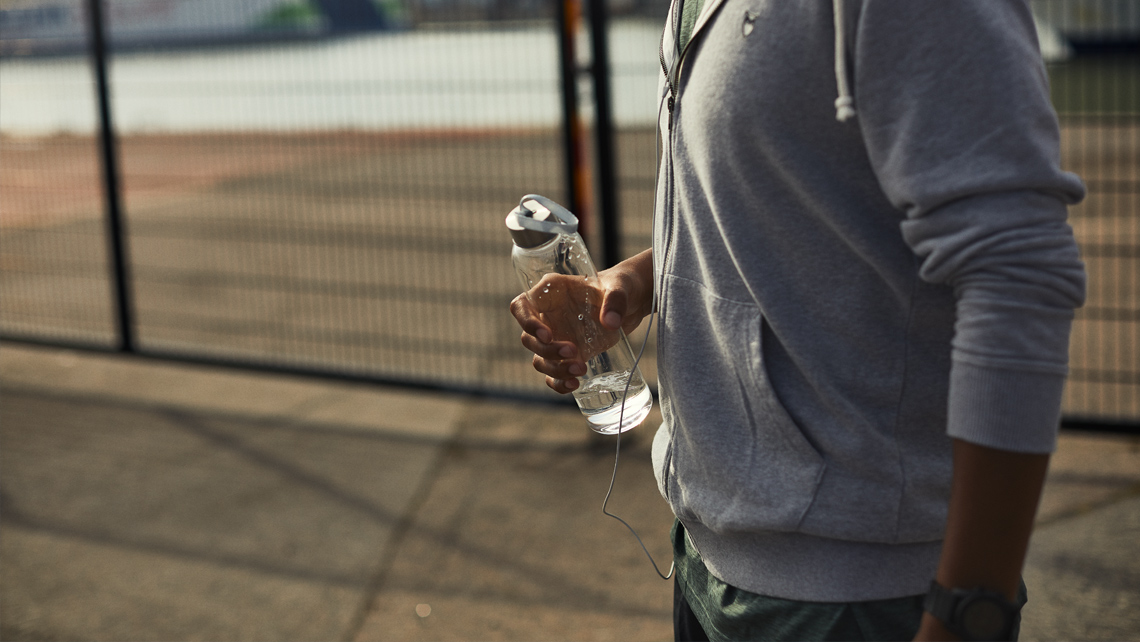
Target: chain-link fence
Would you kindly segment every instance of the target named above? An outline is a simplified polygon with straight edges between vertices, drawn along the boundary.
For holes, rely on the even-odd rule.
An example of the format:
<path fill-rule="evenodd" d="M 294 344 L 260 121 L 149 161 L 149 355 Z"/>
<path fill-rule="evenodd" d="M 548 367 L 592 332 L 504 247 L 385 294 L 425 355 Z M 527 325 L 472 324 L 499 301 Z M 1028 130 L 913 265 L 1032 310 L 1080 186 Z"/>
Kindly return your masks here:
<path fill-rule="evenodd" d="M 503 218 L 523 193 L 538 192 L 567 203 L 570 194 L 558 31 L 561 6 L 546 2 L 319 2 L 195 0 L 183 15 L 177 1 L 106 0 L 110 39 L 108 103 L 116 132 L 103 146 L 86 30 L 88 0 L 0 2 L 0 334 L 7 339 L 117 350 L 129 331 L 131 348 L 140 354 L 505 394 L 545 395 L 506 309 L 516 290 Z M 1086 179 L 1090 196 L 1071 213 L 1090 274 L 1090 303 L 1078 314 L 1065 410 L 1071 421 L 1138 423 L 1140 414 L 1140 55 L 1125 45 L 1098 50 L 1093 40 L 1058 50 L 1049 66 L 1064 135 L 1063 164 Z M 658 38 L 665 7 L 658 2 L 612 2 L 608 36 L 620 250 L 626 256 L 649 246 L 654 166 Z M 117 157 L 125 280 L 117 284 L 107 234 L 105 152 Z M 594 122 L 592 66 L 584 35 L 578 49 L 578 99 L 587 130 Z M 595 224 L 603 213 L 596 194 L 581 206 Z M 651 340 L 643 371 L 651 380 L 655 371 Z M 372 12 L 375 24 L 350 17 L 351 11 Z M 161 4 L 170 15 L 149 15 Z"/>
<path fill-rule="evenodd" d="M 1140 56 L 1135 53 L 1082 55 L 1050 67 L 1054 99 L 1061 116 L 1063 167 L 1083 177 L 1089 193 L 1083 202 L 1069 210 L 1088 273 L 1089 293 L 1085 308 L 1078 310 L 1071 346 L 1071 369 L 1064 408 L 1071 421 L 1091 417 L 1136 422 L 1140 419 Z"/>

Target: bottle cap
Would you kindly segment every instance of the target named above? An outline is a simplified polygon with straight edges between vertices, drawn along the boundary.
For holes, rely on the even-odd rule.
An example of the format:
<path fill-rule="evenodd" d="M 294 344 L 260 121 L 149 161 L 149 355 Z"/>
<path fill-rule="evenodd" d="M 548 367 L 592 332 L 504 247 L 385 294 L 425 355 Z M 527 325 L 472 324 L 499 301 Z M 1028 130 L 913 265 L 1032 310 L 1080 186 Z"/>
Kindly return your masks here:
<path fill-rule="evenodd" d="M 511 211 L 505 219 L 515 245 L 522 248 L 536 247 L 545 244 L 559 234 L 573 234 L 577 232 L 578 220 L 573 214 L 557 203 L 543 196 L 529 194 L 522 198 L 518 207 Z"/>

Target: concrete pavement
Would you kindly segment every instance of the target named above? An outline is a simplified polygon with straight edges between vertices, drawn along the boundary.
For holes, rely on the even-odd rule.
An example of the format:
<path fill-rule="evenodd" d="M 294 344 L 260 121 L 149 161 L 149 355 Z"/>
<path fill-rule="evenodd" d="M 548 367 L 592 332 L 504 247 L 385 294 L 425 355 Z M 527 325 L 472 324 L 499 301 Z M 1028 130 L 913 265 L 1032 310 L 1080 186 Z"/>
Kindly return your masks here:
<path fill-rule="evenodd" d="M 591 437 L 576 410 L 216 369 L 4 343 L 0 348 L 0 634 L 3 640 L 536 640 L 671 640 L 671 583 L 660 580 L 627 530 L 600 512 L 613 464 L 612 442 Z M 1140 439 L 1066 434 L 1053 464 L 1026 573 L 1030 591 L 1022 640 L 1077 639 L 1140 640 Z M 657 493 L 648 462 L 648 437 L 660 418 L 655 414 L 625 442 L 611 509 L 636 527 L 655 556 L 667 565 L 670 513 Z"/>

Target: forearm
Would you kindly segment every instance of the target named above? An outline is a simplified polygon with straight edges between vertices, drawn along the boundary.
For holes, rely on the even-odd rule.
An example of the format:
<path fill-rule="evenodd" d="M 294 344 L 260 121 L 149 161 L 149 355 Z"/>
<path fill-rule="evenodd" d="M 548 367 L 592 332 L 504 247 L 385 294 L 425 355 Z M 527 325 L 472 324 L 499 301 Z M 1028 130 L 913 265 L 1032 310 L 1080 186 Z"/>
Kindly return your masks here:
<path fill-rule="evenodd" d="M 653 272 L 653 252 L 651 248 L 645 250 L 637 255 L 627 260 L 632 264 L 636 265 L 639 271 L 643 276 L 649 278 L 652 282 Z"/>
<path fill-rule="evenodd" d="M 942 586 L 957 588 L 984 588 L 1004 594 L 1011 602 L 1015 598 L 1049 459 L 1049 454 L 1027 454 L 994 449 L 955 439 L 953 445 L 954 469 L 945 540 L 936 579 Z M 955 639 L 930 615 L 926 613 L 917 639 Z"/>
<path fill-rule="evenodd" d="M 613 271 L 620 270 L 626 272 L 647 288 L 650 298 L 652 294 L 653 274 L 653 254 L 652 249 L 648 249 L 623 261 L 605 271 Z"/>

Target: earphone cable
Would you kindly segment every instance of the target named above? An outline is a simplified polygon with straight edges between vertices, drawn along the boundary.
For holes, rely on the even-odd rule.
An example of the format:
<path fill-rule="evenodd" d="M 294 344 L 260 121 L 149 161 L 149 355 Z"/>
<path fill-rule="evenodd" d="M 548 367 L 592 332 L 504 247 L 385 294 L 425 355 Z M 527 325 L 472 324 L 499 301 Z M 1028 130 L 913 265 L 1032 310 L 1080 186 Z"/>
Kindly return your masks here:
<path fill-rule="evenodd" d="M 625 402 L 627 397 L 629 388 L 645 349 L 653 324 L 653 314 L 651 314 L 645 337 L 631 369 L 622 396 L 622 405 L 619 418 L 614 468 L 606 495 L 603 502 L 602 509 L 603 514 L 613 518 L 622 523 L 635 537 L 659 576 L 664 580 L 670 579 L 675 571 L 675 561 L 671 564 L 668 574 L 663 574 L 642 540 L 634 528 L 623 519 L 607 510 L 607 505 L 614 488 L 618 466 L 620 459 L 620 454 L 622 427 L 624 423 Z"/>

